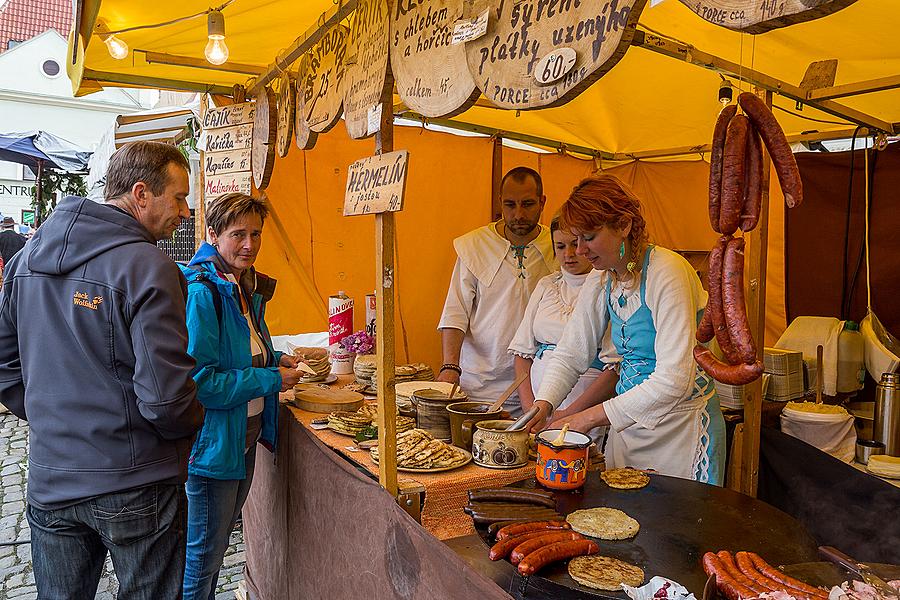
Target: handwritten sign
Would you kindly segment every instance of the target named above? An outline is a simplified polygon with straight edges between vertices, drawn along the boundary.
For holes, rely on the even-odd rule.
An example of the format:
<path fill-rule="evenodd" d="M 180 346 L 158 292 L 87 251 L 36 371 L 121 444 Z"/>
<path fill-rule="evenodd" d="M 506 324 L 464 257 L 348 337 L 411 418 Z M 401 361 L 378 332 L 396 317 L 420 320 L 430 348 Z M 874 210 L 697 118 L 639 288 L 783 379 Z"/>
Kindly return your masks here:
<path fill-rule="evenodd" d="M 408 162 L 408 151 L 402 150 L 365 158 L 350 165 L 345 193 L 344 216 L 401 211 L 403 206 Z"/>
<path fill-rule="evenodd" d="M 304 69 L 301 73 L 303 88 L 304 119 L 311 130 L 318 133 L 327 132 L 334 126 L 342 114 L 343 94 L 345 79 L 345 59 L 348 35 L 347 27 L 339 24 L 328 30 L 322 38 L 309 52 L 309 60 L 303 63 Z"/>
<path fill-rule="evenodd" d="M 582 0 L 578 2 L 548 2 L 544 0 L 521 0 L 517 2 L 502 2 L 492 10 L 487 35 L 466 44 L 469 69 L 481 91 L 493 104 L 506 109 L 523 110 L 562 105 L 570 101 L 613 67 L 624 55 L 630 44 L 646 0 Z M 570 71 L 560 79 L 548 84 L 538 83 L 534 70 L 542 58 L 564 47 L 574 49 L 577 59 Z M 498 4 L 493 0 L 473 0 L 469 13 L 477 14 Z"/>
<path fill-rule="evenodd" d="M 463 44 L 452 45 L 453 27 L 463 16 L 463 0 L 432 0 L 425 2 L 414 0 L 394 0 L 392 4 L 390 32 L 390 61 L 398 95 L 409 108 L 427 117 L 451 116 L 462 112 L 474 104 L 479 94 L 466 63 L 466 50 Z"/>
<path fill-rule="evenodd" d="M 462 19 L 455 24 L 451 41 L 451 45 L 455 45 L 476 39 L 480 37 L 486 33 L 490 9 L 485 9 L 479 16 L 474 19 Z"/>
<path fill-rule="evenodd" d="M 208 177 L 251 170 L 250 169 L 251 151 L 246 149 L 227 152 L 204 153 L 204 174 Z"/>
<path fill-rule="evenodd" d="M 294 112 L 295 116 L 294 126 L 295 140 L 297 147 L 302 150 L 312 149 L 315 145 L 318 134 L 310 130 L 305 118 L 305 104 L 303 99 L 305 87 L 305 80 L 301 77 L 297 77 L 295 84 L 295 108 Z M 310 60 L 308 55 L 304 54 L 301 59 L 299 70 L 300 73 L 304 73 L 307 68 L 306 63 Z"/>
<path fill-rule="evenodd" d="M 857 0 L 681 0 L 682 3 L 708 22 L 730 29 L 754 34 L 758 34 L 777 28 L 826 16 L 835 12 L 855 2 Z"/>
<path fill-rule="evenodd" d="M 208 131 L 204 131 L 206 144 L 201 146 L 206 152 L 217 152 L 251 148 L 252 142 L 253 125 L 250 123 L 233 127 Z"/>
<path fill-rule="evenodd" d="M 256 107 L 253 128 L 253 141 L 251 149 L 251 169 L 255 186 L 260 191 L 267 187 L 274 166 L 277 129 L 276 98 L 271 88 L 265 87 L 256 96 Z"/>
<path fill-rule="evenodd" d="M 367 133 L 370 135 L 374 134 L 380 131 L 382 115 L 383 113 L 383 104 L 379 103 L 370 107 L 367 113 Z"/>
<path fill-rule="evenodd" d="M 283 158 L 287 156 L 290 146 L 294 123 L 295 99 L 295 86 L 294 79 L 289 72 L 285 72 L 280 79 L 277 97 L 277 129 L 276 148 L 278 156 Z"/>
<path fill-rule="evenodd" d="M 387 0 L 358 0 L 350 32 L 344 102 L 344 119 L 349 136 L 354 139 L 364 138 L 374 133 L 368 126 L 368 113 L 371 107 L 380 103 L 385 96 L 388 65 L 388 44 L 389 12 Z"/>
<path fill-rule="evenodd" d="M 221 107 L 208 109 L 203 119 L 202 129 L 207 130 L 252 123 L 254 118 L 254 110 L 255 106 L 251 101 L 246 103 L 234 104 Z"/>
<path fill-rule="evenodd" d="M 208 177 L 205 178 L 204 187 L 204 198 L 207 200 L 226 193 L 238 192 L 250 195 L 251 191 L 251 175 L 249 171 L 237 173 Z"/>

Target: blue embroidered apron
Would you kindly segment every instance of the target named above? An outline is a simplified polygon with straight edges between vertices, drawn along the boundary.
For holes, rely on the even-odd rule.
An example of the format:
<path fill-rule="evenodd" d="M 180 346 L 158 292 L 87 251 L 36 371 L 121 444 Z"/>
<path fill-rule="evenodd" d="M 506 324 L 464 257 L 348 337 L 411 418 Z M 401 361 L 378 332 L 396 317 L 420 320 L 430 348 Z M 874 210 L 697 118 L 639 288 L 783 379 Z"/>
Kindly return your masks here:
<path fill-rule="evenodd" d="M 656 368 L 655 344 L 657 333 L 651 312 L 646 301 L 646 280 L 652 245 L 645 252 L 641 273 L 640 288 L 640 307 L 626 319 L 621 318 L 613 307 L 613 301 L 621 308 L 627 304 L 624 296 L 614 300 L 611 295 L 611 278 L 607 282 L 606 290 L 612 340 L 622 358 L 616 392 L 618 396 L 649 378 Z M 704 397 L 708 399 L 700 414 L 699 438 L 696 442 L 695 468 L 693 475 L 694 480 L 720 485 L 724 484 L 725 444 L 725 428 L 713 382 L 702 370 L 696 369 L 693 398 Z M 637 423 L 632 427 L 641 427 Z"/>

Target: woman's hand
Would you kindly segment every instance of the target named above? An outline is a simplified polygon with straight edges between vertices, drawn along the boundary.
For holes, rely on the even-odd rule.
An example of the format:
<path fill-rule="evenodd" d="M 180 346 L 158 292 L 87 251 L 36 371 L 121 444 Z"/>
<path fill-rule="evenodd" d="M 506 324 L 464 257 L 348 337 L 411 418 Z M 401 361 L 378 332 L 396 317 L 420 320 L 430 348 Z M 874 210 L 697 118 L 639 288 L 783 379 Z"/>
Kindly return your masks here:
<path fill-rule="evenodd" d="M 570 424 L 568 429 L 585 433 L 596 427 L 610 424 L 601 405 L 589 409 L 570 415 L 565 415 L 561 418 L 557 418 L 550 424 L 549 428 L 554 429 L 561 429 L 566 423 Z"/>
<path fill-rule="evenodd" d="M 460 380 L 460 375 L 454 370 L 446 369 L 441 371 L 436 378 L 436 381 L 444 382 L 452 384 L 458 384 Z"/>
<path fill-rule="evenodd" d="M 296 369 L 298 365 L 299 359 L 296 355 L 285 353 L 281 356 L 279 364 L 282 367 L 291 368 Z"/>
<path fill-rule="evenodd" d="M 304 373 L 295 368 L 280 366 L 279 370 L 282 380 L 282 387 L 281 391 L 284 392 L 293 388 L 293 386 L 297 384 Z"/>
<path fill-rule="evenodd" d="M 534 404 L 538 409 L 538 413 L 526 424 L 526 428 L 532 432 L 535 433 L 544 429 L 545 424 L 553 410 L 552 404 L 544 400 L 536 400 Z"/>

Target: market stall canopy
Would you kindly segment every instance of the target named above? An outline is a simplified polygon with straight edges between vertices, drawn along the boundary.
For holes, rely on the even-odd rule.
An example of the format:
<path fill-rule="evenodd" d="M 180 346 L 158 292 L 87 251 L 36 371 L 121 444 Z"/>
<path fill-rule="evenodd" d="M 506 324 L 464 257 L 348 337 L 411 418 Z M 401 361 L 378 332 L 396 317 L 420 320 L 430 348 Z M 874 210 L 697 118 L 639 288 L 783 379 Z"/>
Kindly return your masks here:
<path fill-rule="evenodd" d="M 556 108 L 522 112 L 495 109 L 483 95 L 476 104 L 452 120 L 559 142 L 572 150 L 600 151 L 605 159 L 645 158 L 650 156 L 697 153 L 708 142 L 718 105 L 717 94 L 723 71 L 736 83 L 738 78 L 761 82 L 790 96 L 803 95 L 808 102 L 834 103 L 856 117 L 856 124 L 785 96 L 775 96 L 776 114 L 788 136 L 797 136 L 810 131 L 848 137 L 858 122 L 892 133 L 900 117 L 900 47 L 894 39 L 900 20 L 894 1 L 864 0 L 835 2 L 836 7 L 850 4 L 830 15 L 755 35 L 736 32 L 704 20 L 679 0 L 666 0 L 656 5 L 648 1 L 640 15 L 638 31 L 623 58 L 609 72 L 572 101 Z M 197 18 L 151 29 L 140 29 L 117 34 L 132 49 L 124 60 L 113 59 L 99 36 L 91 34 L 100 22 L 111 31 L 168 21 L 193 11 L 175 0 L 139 3 L 122 0 L 83 2 L 75 23 L 80 49 L 87 42 L 86 53 L 76 52 L 77 60 L 68 70 L 77 93 L 89 93 L 103 84 L 201 90 L 228 94 L 234 84 L 248 84 L 301 36 L 332 16 L 334 22 L 350 19 L 355 2 L 324 0 L 239 0 L 223 8 L 230 59 L 219 70 L 204 59 L 207 30 L 206 18 Z M 810 63 L 837 58 L 836 79 L 800 87 Z M 821 96 L 858 91 L 857 87 L 879 91 L 827 100 Z"/>
<path fill-rule="evenodd" d="M 37 173 L 39 161 L 43 161 L 45 167 L 72 172 L 80 172 L 86 169 L 91 153 L 62 138 L 43 131 L 31 131 L 20 133 L 0 133 L 0 160 L 24 164 Z"/>

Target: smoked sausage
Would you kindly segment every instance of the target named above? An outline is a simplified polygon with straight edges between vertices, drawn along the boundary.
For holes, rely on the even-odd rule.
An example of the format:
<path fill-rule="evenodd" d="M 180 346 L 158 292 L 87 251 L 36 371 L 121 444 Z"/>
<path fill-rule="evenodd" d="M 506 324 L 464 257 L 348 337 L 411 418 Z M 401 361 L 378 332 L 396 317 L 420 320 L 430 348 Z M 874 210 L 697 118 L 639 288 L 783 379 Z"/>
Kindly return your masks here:
<path fill-rule="evenodd" d="M 518 570 L 521 575 L 528 576 L 533 574 L 548 564 L 580 556 L 593 554 L 599 551 L 598 544 L 589 540 L 584 539 L 579 540 L 553 543 L 529 554 L 519 563 Z"/>
<path fill-rule="evenodd" d="M 695 337 L 699 343 L 706 343 L 712 340 L 715 335 L 711 318 L 711 311 L 708 305 L 704 311 L 696 331 Z"/>
<path fill-rule="evenodd" d="M 751 124 L 748 130 L 745 157 L 744 193 L 740 227 L 745 233 L 753 230 L 756 226 L 760 217 L 762 197 L 763 165 L 762 145 L 755 127 Z"/>
<path fill-rule="evenodd" d="M 497 533 L 496 539 L 500 540 L 517 535 L 537 531 L 542 531 L 571 529 L 571 525 L 567 522 L 563 520 L 545 520 L 543 521 L 531 521 L 523 523 L 514 523 L 501 528 Z"/>
<path fill-rule="evenodd" d="M 705 372 L 717 381 L 731 385 L 745 385 L 760 377 L 763 371 L 762 363 L 758 361 L 752 364 L 741 363 L 736 365 L 730 365 L 722 362 L 707 348 L 701 345 L 696 345 L 693 350 L 694 359 Z"/>
<path fill-rule="evenodd" d="M 827 592 L 798 580 L 787 575 L 770 565 L 756 553 L 749 552 L 747 553 L 753 564 L 763 575 L 778 582 L 801 591 L 805 593 L 817 596 L 821 598 L 828 598 Z"/>
<path fill-rule="evenodd" d="M 753 591 L 756 595 L 771 591 L 771 590 L 761 583 L 753 580 L 741 571 L 735 563 L 733 558 L 729 552 L 725 551 L 719 551 L 717 556 L 728 575 L 743 586 Z"/>
<path fill-rule="evenodd" d="M 725 321 L 732 346 L 739 361 L 748 364 L 754 363 L 757 359 L 756 349 L 746 312 L 743 283 L 744 255 L 743 251 L 745 243 L 743 238 L 735 238 L 728 241 L 724 255 L 722 281 L 722 299 Z M 729 361 L 734 364 L 738 361 Z"/>
<path fill-rule="evenodd" d="M 719 114 L 715 125 L 711 147 L 710 158 L 709 201 L 709 214 L 711 225 L 714 231 L 719 232 L 720 210 L 720 200 L 722 177 L 722 162 L 728 123 L 736 113 L 737 104 L 730 104 L 722 109 Z"/>
<path fill-rule="evenodd" d="M 552 510 L 547 512 L 511 513 L 483 512 L 475 512 L 470 514 L 475 524 L 480 525 L 488 525 L 496 521 L 508 518 L 514 519 L 519 516 L 525 517 L 534 520 L 552 520 L 561 519 L 562 515 Z"/>
<path fill-rule="evenodd" d="M 537 550 L 545 546 L 558 542 L 579 540 L 585 538 L 580 534 L 573 531 L 560 531 L 548 533 L 526 540 L 515 546 L 510 556 L 510 560 L 513 564 L 517 564 L 528 555 Z"/>
<path fill-rule="evenodd" d="M 828 597 L 823 590 L 820 595 L 807 593 L 767 577 L 754 566 L 752 561 L 747 552 L 736 552 L 735 557 L 738 568 L 750 579 L 760 583 L 771 590 L 787 592 L 800 600 L 824 600 Z"/>
<path fill-rule="evenodd" d="M 745 115 L 736 115 L 730 121 L 727 128 L 723 158 L 719 231 L 724 235 L 732 235 L 737 229 L 740 222 L 743 205 L 744 191 L 745 155 L 747 147 L 747 137 L 750 121 Z"/>
<path fill-rule="evenodd" d="M 796 160 L 783 132 L 775 117 L 764 101 L 754 94 L 749 92 L 743 92 L 738 97 L 738 103 L 753 124 L 760 135 L 771 157 L 787 206 L 793 208 L 801 204 L 803 195 L 802 182 Z"/>
<path fill-rule="evenodd" d="M 538 490 L 532 490 L 505 488 L 490 488 L 492 489 L 472 490 L 468 491 L 468 497 L 470 502 L 488 501 L 505 502 L 516 502 L 532 504 L 540 504 L 554 509 L 556 505 L 552 493 L 545 492 Z"/>
<path fill-rule="evenodd" d="M 505 558 L 519 545 L 528 540 L 541 537 L 548 534 L 546 530 L 543 530 L 506 538 L 495 543 L 491 548 L 489 555 L 490 560 L 495 561 Z"/>
<path fill-rule="evenodd" d="M 715 575 L 717 586 L 725 595 L 730 600 L 742 600 L 755 597 L 756 595 L 751 589 L 747 588 L 729 576 L 724 566 L 716 555 L 711 552 L 706 552 L 702 559 L 704 570 L 708 575 Z"/>
<path fill-rule="evenodd" d="M 731 365 L 740 362 L 728 332 L 724 314 L 722 290 L 723 259 L 727 244 L 731 240 L 731 236 L 721 236 L 709 255 L 709 274 L 708 278 L 709 288 L 709 297 L 706 310 L 709 310 L 714 333 L 718 343 L 727 360 Z"/>
<path fill-rule="evenodd" d="M 490 523 L 487 528 L 488 535 L 494 536 L 497 532 L 501 528 L 511 524 L 518 524 L 532 521 L 530 519 L 520 518 L 518 519 L 504 519 L 495 521 Z"/>

